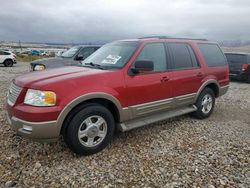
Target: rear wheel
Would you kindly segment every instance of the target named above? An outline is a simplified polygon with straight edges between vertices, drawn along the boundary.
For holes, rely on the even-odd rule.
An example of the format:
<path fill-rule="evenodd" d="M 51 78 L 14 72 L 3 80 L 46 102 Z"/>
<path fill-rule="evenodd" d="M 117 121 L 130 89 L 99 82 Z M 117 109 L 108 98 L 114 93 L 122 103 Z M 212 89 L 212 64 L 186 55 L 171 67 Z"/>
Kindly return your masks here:
<path fill-rule="evenodd" d="M 96 104 L 91 104 L 77 112 L 75 114 L 69 123 L 63 135 L 64 139 L 66 143 L 72 151 L 78 154 L 83 155 L 87 155 L 96 153 L 100 151 L 106 147 L 111 141 L 114 133 L 115 125 L 114 119 L 110 111 L 106 108 L 100 105 Z"/>
<path fill-rule="evenodd" d="M 200 94 L 195 104 L 197 108 L 197 111 L 193 112 L 192 115 L 197 118 L 200 119 L 204 119 L 209 117 L 213 111 L 215 103 L 215 96 L 213 90 L 207 87 L 200 93 Z"/>
<path fill-rule="evenodd" d="M 250 74 L 246 80 L 247 83 L 250 83 Z"/>
<path fill-rule="evenodd" d="M 12 67 L 13 65 L 13 61 L 9 60 L 5 60 L 7 61 L 4 61 L 4 66 L 7 67 Z"/>

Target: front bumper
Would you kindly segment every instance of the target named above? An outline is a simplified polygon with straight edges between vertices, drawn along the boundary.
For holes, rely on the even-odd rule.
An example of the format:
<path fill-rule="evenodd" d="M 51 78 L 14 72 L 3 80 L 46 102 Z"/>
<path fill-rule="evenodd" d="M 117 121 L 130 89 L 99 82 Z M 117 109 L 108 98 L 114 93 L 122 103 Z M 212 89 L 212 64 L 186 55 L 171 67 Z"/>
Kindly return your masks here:
<path fill-rule="evenodd" d="M 60 132 L 60 130 L 58 130 L 58 125 L 57 127 L 56 121 L 38 122 L 31 122 L 19 119 L 14 116 L 10 117 L 8 113 L 7 116 L 7 120 L 13 130 L 17 132 L 18 135 L 36 140 L 43 141 L 54 141 L 58 139 Z"/>

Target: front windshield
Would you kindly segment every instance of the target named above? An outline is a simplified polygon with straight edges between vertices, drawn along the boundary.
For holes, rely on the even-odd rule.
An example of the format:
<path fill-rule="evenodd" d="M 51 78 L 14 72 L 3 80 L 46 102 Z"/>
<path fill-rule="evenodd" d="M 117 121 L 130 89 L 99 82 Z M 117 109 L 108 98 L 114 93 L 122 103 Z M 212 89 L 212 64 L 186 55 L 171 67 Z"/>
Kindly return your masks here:
<path fill-rule="evenodd" d="M 73 47 L 71 48 L 65 52 L 61 55 L 63 57 L 70 58 L 74 56 L 79 49 L 81 47 Z"/>
<path fill-rule="evenodd" d="M 82 62 L 84 64 L 82 65 L 94 64 L 102 67 L 107 69 L 112 68 L 122 68 L 129 60 L 137 48 L 138 46 L 138 42 L 130 41 L 118 41 L 120 42 L 115 42 L 107 44 L 102 47 Z"/>

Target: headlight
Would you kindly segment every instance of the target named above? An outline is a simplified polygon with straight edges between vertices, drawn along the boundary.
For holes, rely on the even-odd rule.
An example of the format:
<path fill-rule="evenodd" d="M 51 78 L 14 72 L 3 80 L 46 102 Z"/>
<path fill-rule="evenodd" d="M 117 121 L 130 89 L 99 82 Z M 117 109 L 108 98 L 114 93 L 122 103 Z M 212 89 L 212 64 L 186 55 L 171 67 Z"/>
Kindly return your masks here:
<path fill-rule="evenodd" d="M 40 71 L 45 70 L 45 66 L 43 65 L 35 65 L 34 70 L 35 71 Z"/>
<path fill-rule="evenodd" d="M 52 106 L 56 105 L 56 94 L 54 92 L 50 91 L 43 91 L 31 89 L 28 89 L 28 90 L 25 97 L 24 103 L 27 104 L 35 106 Z"/>

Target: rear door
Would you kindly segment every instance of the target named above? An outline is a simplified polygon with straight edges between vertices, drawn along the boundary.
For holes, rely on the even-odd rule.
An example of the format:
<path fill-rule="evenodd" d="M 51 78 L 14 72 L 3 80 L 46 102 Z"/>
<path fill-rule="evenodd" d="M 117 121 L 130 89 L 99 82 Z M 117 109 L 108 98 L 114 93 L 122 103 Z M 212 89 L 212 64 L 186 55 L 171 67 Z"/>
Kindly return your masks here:
<path fill-rule="evenodd" d="M 242 71 L 242 65 L 247 63 L 247 55 L 241 54 L 231 54 L 227 53 L 225 54 L 227 59 L 227 60 L 229 64 L 230 72 L 230 74 L 240 74 Z"/>
<path fill-rule="evenodd" d="M 175 96 L 176 100 L 176 102 L 175 100 L 177 106 L 182 106 L 190 104 L 192 104 L 195 98 L 196 94 L 198 90 L 201 86 L 202 81 L 204 77 L 204 74 L 199 64 L 195 54 L 192 48 L 189 44 L 185 43 L 173 43 L 167 42 L 169 43 L 166 43 L 168 49 L 171 55 L 171 74 L 170 76 L 172 80 L 173 88 L 173 95 Z"/>

